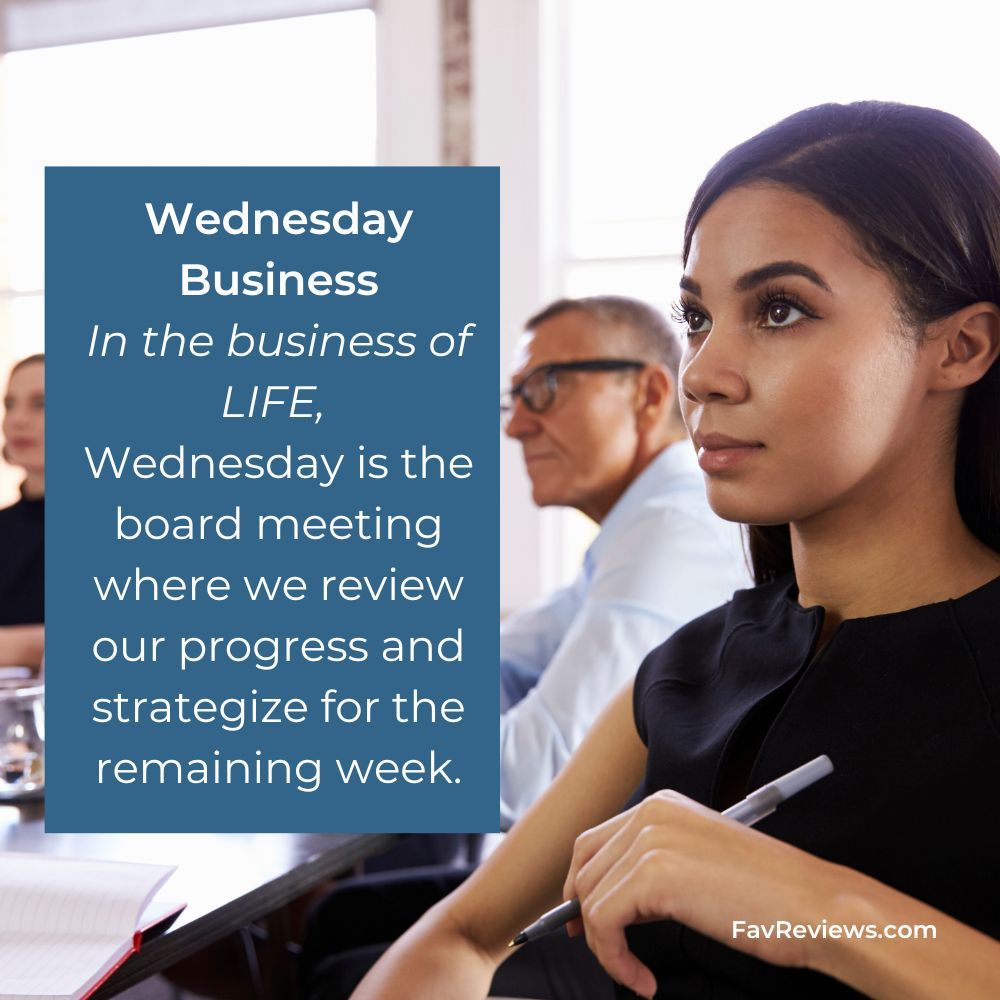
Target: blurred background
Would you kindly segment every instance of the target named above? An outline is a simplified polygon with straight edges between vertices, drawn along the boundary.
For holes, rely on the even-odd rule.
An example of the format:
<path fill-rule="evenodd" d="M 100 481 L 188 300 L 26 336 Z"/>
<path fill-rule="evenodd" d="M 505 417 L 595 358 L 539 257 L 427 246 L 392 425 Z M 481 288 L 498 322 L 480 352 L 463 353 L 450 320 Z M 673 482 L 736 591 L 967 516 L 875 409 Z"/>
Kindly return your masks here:
<path fill-rule="evenodd" d="M 931 105 L 957 113 L 1000 145 L 1000 107 L 995 98 L 991 52 L 979 51 L 1000 27 L 1000 12 L 965 2 L 915 4 L 843 2 L 833 6 L 776 1 L 757 4 L 712 0 L 691 4 L 660 0 L 0 0 L 0 373 L 14 360 L 44 348 L 43 165 L 196 165 L 499 164 L 502 169 L 502 313 L 498 341 L 498 389 L 522 321 L 546 301 L 561 295 L 629 293 L 667 309 L 676 290 L 682 222 L 688 201 L 705 170 L 725 149 L 789 112 L 814 103 L 879 98 Z M 515 444 L 502 447 L 501 594 L 504 611 L 522 606 L 573 575 L 594 528 L 579 513 L 533 508 Z M 15 498 L 19 472 L 0 464 L 0 506 Z"/>

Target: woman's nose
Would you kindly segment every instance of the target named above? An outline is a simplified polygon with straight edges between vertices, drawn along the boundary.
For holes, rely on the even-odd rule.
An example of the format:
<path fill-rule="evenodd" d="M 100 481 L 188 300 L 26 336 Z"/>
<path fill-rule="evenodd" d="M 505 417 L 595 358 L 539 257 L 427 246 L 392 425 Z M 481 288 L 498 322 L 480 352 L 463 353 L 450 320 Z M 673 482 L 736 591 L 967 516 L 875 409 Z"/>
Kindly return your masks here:
<path fill-rule="evenodd" d="M 705 403 L 710 402 L 739 403 L 748 397 L 749 387 L 744 372 L 743 358 L 735 336 L 725 336 L 716 326 L 697 346 L 682 364 L 680 374 L 681 390 L 685 399 L 691 402 Z"/>

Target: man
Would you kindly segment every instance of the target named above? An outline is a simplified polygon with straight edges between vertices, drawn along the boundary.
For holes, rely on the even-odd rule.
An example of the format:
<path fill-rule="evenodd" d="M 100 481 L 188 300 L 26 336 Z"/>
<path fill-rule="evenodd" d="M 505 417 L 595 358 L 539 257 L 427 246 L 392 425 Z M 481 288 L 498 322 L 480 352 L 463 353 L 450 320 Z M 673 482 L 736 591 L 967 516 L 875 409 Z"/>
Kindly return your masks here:
<path fill-rule="evenodd" d="M 680 347 L 664 318 L 647 304 L 618 296 L 558 300 L 530 319 L 516 351 L 510 389 L 502 405 L 507 435 L 521 444 L 535 504 L 573 506 L 602 526 L 574 583 L 504 622 L 500 634 L 501 732 L 501 815 L 505 829 L 529 807 L 563 766 L 605 704 L 634 673 L 645 654 L 685 622 L 729 599 L 733 591 L 750 583 L 735 527 L 715 517 L 706 503 L 701 473 L 676 404 Z"/>

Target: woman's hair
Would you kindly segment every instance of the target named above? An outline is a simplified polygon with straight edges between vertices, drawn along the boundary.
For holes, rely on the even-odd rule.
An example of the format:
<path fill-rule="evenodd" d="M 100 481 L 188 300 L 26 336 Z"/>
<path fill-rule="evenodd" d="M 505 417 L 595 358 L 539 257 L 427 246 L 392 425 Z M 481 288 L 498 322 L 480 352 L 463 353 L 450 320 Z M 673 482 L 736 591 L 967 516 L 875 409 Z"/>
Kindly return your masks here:
<path fill-rule="evenodd" d="M 848 226 L 871 263 L 886 272 L 894 282 L 903 328 L 920 341 L 927 325 L 977 301 L 1000 303 L 1000 156 L 978 132 L 957 117 L 938 110 L 893 103 L 862 102 L 849 105 L 826 104 L 798 112 L 732 149 L 711 169 L 696 193 L 686 220 L 683 257 L 686 263 L 694 231 L 705 212 L 727 190 L 756 181 L 771 181 L 813 199 Z M 955 483 L 958 508 L 969 529 L 985 544 L 1000 552 L 1000 360 L 981 379 L 967 389 L 958 424 Z M 756 583 L 765 583 L 793 569 L 788 525 L 748 526 L 750 556 Z"/>
<path fill-rule="evenodd" d="M 44 363 L 45 357 L 44 353 L 37 353 L 26 357 L 15 363 L 10 372 L 11 376 L 19 370 L 28 365 L 34 363 Z"/>

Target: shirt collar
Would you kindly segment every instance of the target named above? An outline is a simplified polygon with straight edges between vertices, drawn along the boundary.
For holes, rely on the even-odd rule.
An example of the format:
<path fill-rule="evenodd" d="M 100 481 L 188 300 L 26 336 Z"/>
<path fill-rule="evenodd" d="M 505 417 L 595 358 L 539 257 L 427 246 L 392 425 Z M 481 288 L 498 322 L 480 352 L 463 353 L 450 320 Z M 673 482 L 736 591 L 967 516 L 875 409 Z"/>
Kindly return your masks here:
<path fill-rule="evenodd" d="M 691 483 L 693 477 L 698 487 L 703 489 L 700 470 L 692 443 L 686 438 L 666 447 L 651 461 L 628 487 L 609 512 L 602 523 L 599 533 L 584 555 L 584 568 L 588 574 L 604 549 L 611 544 L 617 531 L 630 522 L 634 513 L 652 498 L 669 492 L 683 480 L 686 485 Z"/>

